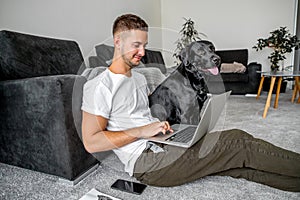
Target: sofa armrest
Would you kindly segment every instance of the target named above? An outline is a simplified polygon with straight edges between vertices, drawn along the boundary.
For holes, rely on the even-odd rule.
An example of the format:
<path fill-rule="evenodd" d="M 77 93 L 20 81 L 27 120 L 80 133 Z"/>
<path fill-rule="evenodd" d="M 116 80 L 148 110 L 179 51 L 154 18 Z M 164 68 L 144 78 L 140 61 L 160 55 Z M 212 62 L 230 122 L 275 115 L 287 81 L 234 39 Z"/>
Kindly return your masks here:
<path fill-rule="evenodd" d="M 1 162 L 59 176 L 69 180 L 73 180 L 85 171 L 98 162 L 92 155 L 86 152 L 76 130 L 72 112 L 72 99 L 73 85 L 78 75 L 57 75 L 14 80 L 0 81 L 0 119 L 1 123 L 0 128 L 0 146 Z"/>
<path fill-rule="evenodd" d="M 260 79 L 261 78 L 260 73 L 257 72 L 260 71 L 261 71 L 262 65 L 258 63 L 254 62 L 250 63 L 249 63 L 247 67 L 248 69 L 249 83 L 253 89 L 253 91 L 257 91 L 259 85 Z"/>
<path fill-rule="evenodd" d="M 260 71 L 261 71 L 262 65 L 258 63 L 254 62 L 250 63 L 249 63 L 247 67 L 247 69 L 249 76 L 250 80 L 260 80 L 260 73 L 257 72 Z"/>

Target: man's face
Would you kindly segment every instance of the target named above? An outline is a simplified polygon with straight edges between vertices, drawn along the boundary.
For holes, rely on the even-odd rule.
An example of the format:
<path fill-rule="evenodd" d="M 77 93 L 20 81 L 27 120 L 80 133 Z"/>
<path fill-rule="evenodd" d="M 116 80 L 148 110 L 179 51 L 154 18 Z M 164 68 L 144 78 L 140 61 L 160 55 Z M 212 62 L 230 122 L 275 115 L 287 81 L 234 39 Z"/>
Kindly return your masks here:
<path fill-rule="evenodd" d="M 148 35 L 146 31 L 138 30 L 132 30 L 121 33 L 121 43 L 120 47 L 121 55 L 125 63 L 131 68 L 139 65 L 140 63 L 141 58 L 145 55 L 145 48 L 148 42 Z"/>

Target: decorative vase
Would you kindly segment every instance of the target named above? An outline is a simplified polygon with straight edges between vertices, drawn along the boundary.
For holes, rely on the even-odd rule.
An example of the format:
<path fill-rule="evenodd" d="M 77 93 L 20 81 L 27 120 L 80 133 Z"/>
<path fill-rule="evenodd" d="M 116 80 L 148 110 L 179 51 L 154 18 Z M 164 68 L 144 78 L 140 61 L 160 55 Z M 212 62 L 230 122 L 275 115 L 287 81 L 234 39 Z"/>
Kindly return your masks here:
<path fill-rule="evenodd" d="M 277 72 L 279 70 L 279 66 L 277 64 L 273 64 L 272 62 L 271 67 L 271 71 L 273 72 Z"/>
<path fill-rule="evenodd" d="M 284 62 L 284 60 L 282 60 L 281 63 L 281 70 L 284 71 L 285 71 Z"/>

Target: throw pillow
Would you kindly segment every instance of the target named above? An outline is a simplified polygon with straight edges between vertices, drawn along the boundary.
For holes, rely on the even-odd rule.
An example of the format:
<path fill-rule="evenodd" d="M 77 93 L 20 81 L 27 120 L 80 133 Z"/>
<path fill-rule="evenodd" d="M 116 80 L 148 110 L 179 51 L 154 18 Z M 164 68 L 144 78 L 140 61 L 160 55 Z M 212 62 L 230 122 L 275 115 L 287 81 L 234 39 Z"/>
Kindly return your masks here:
<path fill-rule="evenodd" d="M 243 73 L 246 71 L 246 67 L 243 64 L 236 62 L 232 63 L 222 63 L 221 65 L 220 72 L 223 73 Z"/>

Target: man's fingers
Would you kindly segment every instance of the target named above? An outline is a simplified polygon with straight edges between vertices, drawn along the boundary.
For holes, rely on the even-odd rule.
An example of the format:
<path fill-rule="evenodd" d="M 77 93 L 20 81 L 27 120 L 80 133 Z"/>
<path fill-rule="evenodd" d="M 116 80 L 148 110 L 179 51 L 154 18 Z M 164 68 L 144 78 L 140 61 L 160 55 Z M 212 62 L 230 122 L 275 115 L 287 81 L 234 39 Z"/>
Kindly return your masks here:
<path fill-rule="evenodd" d="M 162 132 L 165 134 L 167 132 L 173 132 L 173 131 L 170 126 L 170 124 L 166 121 L 162 122 L 161 123 L 161 127 L 163 128 Z"/>
<path fill-rule="evenodd" d="M 165 121 L 165 125 L 167 130 L 169 130 L 171 128 L 169 122 Z"/>

